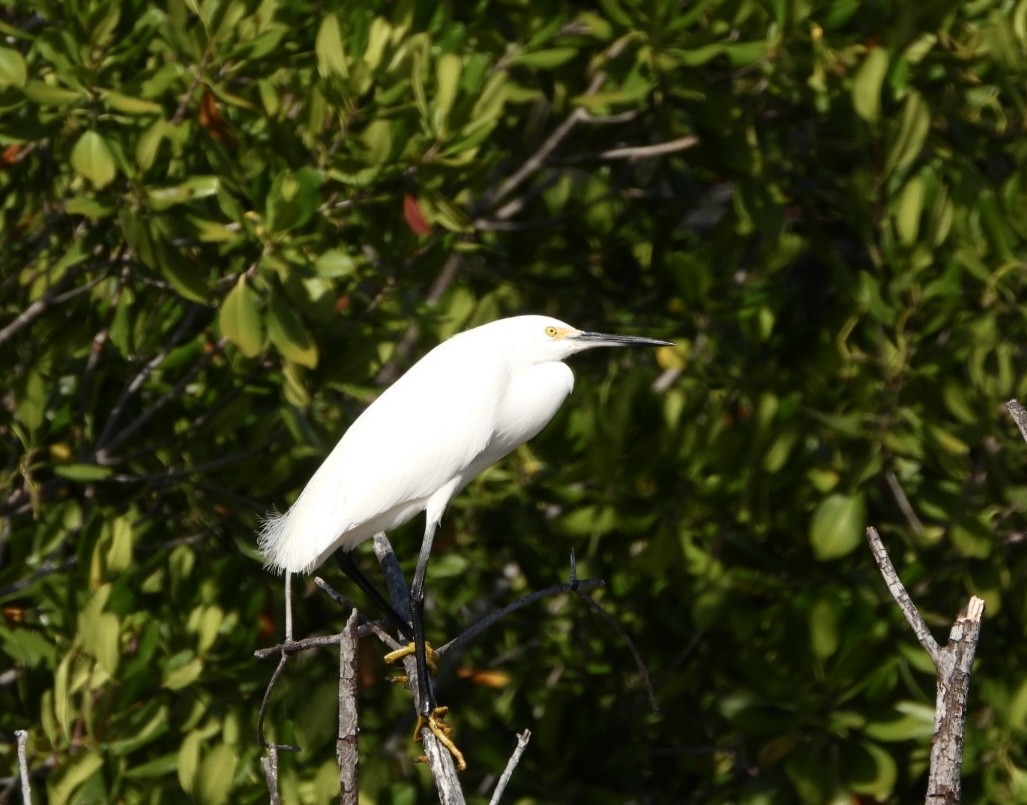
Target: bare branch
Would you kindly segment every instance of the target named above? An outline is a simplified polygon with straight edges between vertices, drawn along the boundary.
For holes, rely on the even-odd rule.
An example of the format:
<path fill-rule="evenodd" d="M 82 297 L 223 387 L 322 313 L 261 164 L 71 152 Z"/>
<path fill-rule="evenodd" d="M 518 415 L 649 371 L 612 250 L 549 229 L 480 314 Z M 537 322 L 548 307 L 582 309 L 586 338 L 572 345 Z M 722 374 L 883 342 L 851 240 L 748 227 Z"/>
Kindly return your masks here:
<path fill-rule="evenodd" d="M 1011 399 L 1005 405 L 1006 409 L 1012 417 L 1025 441 L 1027 441 L 1027 410 L 1017 399 Z"/>
<path fill-rule="evenodd" d="M 29 770 L 27 759 L 27 748 L 28 732 L 25 730 L 16 730 L 18 764 L 22 791 L 22 796 L 24 805 L 31 805 L 32 799 Z"/>
<path fill-rule="evenodd" d="M 62 293 L 58 293 L 58 289 L 80 273 L 86 270 L 84 266 L 77 271 L 67 273 L 59 280 L 57 285 L 27 307 L 14 319 L 0 330 L 0 346 L 38 318 L 52 306 L 61 304 L 92 289 L 97 284 L 107 278 L 104 274 L 76 287 Z"/>
<path fill-rule="evenodd" d="M 439 742 L 428 727 L 424 727 L 421 732 L 422 739 L 424 743 L 428 763 L 431 769 L 439 795 L 440 805 L 464 805 L 465 801 L 458 777 L 452 754 Z M 408 665 L 414 665 L 412 656 Z"/>
<path fill-rule="evenodd" d="M 578 107 L 565 118 L 534 153 L 512 175 L 508 177 L 488 199 L 489 207 L 497 204 L 508 196 L 529 178 L 540 170 L 548 157 L 568 136 L 574 128 L 588 116 L 588 112 L 582 107 Z M 605 73 L 601 72 L 594 77 L 585 94 L 590 95 L 597 91 L 605 79 Z"/>
<path fill-rule="evenodd" d="M 498 805 L 505 790 L 520 759 L 526 748 L 531 736 L 530 730 L 525 729 L 523 733 L 519 734 L 517 745 L 508 762 L 494 790 L 493 795 L 490 801 L 490 805 Z"/>
<path fill-rule="evenodd" d="M 340 777 L 340 805 L 358 805 L 358 729 L 357 671 L 358 647 L 357 610 L 353 609 L 340 636 L 339 706 L 339 718 L 337 738 L 337 755 Z"/>
<path fill-rule="evenodd" d="M 985 607 L 984 600 L 974 596 L 970 599 L 965 613 L 961 613 L 951 628 L 948 644 L 943 648 L 936 664 L 937 678 L 935 730 L 932 742 L 931 761 L 926 802 L 930 804 L 958 805 L 961 801 L 961 769 L 970 676 Z"/>
<path fill-rule="evenodd" d="M 869 526 L 866 530 L 866 537 L 876 562 L 889 590 L 917 637 L 921 645 L 931 658 L 936 667 L 938 666 L 941 648 L 932 636 L 926 623 L 913 602 L 901 581 L 889 557 L 876 528 Z"/>
<path fill-rule="evenodd" d="M 971 597 L 965 613 L 961 613 L 952 626 L 948 642 L 943 648 L 939 646 L 931 635 L 923 619 L 900 581 L 875 528 L 867 527 L 866 536 L 879 568 L 893 597 L 931 658 L 936 670 L 936 694 L 935 729 L 932 742 L 931 759 L 926 800 L 928 804 L 958 805 L 961 800 L 961 769 L 970 675 L 984 611 L 984 601 L 976 596 Z"/>
<path fill-rule="evenodd" d="M 278 759 L 276 746 L 272 745 L 267 748 L 268 754 L 261 759 L 261 766 L 264 774 L 269 796 L 269 805 L 280 805 L 280 799 L 278 791 Z"/>
<path fill-rule="evenodd" d="M 605 150 L 600 152 L 582 154 L 561 161 L 569 164 L 597 160 L 642 160 L 679 152 L 693 148 L 700 142 L 697 136 L 689 135 L 670 141 L 643 146 L 629 146 Z"/>

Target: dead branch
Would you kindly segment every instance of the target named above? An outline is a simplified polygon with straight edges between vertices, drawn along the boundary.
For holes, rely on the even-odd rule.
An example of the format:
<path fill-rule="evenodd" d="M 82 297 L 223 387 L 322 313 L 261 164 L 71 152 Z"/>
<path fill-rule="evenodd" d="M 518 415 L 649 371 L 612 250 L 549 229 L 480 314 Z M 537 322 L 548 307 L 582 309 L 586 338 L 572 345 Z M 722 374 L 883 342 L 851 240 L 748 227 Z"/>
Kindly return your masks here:
<path fill-rule="evenodd" d="M 358 648 L 357 610 L 353 609 L 341 634 L 340 644 L 339 697 L 338 701 L 339 713 L 337 748 L 340 778 L 340 805 L 358 805 L 358 767 L 359 763 L 358 742 L 358 731 L 357 668 Z"/>
<path fill-rule="evenodd" d="M 868 526 L 866 536 L 876 562 L 889 590 L 936 669 L 936 699 L 935 724 L 926 801 L 927 805 L 957 805 L 961 800 L 961 770 L 970 675 L 985 606 L 982 599 L 972 595 L 965 611 L 958 616 L 951 629 L 948 642 L 944 647 L 938 645 L 898 576 L 876 529 Z"/>
<path fill-rule="evenodd" d="M 530 730 L 525 729 L 523 733 L 519 734 L 517 744 L 494 790 L 492 798 L 490 800 L 490 805 L 498 805 L 505 790 L 520 759 L 526 748 L 531 736 Z"/>
<path fill-rule="evenodd" d="M 27 748 L 28 732 L 25 730 L 16 730 L 18 764 L 24 805 L 31 805 L 32 800 L 29 770 L 27 759 Z"/>

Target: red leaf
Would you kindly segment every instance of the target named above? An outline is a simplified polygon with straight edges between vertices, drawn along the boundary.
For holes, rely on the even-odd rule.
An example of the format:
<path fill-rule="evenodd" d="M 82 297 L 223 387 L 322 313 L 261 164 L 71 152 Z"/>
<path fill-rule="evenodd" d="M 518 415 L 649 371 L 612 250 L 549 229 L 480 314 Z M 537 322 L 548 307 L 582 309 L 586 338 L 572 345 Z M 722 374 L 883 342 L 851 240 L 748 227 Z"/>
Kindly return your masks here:
<path fill-rule="evenodd" d="M 410 194 L 405 194 L 403 202 L 403 212 L 406 223 L 413 233 L 420 236 L 424 236 L 430 233 L 431 229 L 423 214 L 416 198 Z"/>

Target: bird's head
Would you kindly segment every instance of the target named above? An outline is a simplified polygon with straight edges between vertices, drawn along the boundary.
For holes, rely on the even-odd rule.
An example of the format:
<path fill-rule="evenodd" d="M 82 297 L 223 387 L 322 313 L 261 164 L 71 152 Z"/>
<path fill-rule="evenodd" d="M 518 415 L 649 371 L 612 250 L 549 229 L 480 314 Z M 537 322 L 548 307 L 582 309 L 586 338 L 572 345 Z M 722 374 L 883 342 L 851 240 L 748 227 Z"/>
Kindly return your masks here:
<path fill-rule="evenodd" d="M 578 352 L 597 347 L 650 346 L 672 346 L 670 342 L 644 337 L 598 333 L 581 330 L 554 318 L 536 315 L 524 315 L 500 320 L 484 327 L 494 327 L 505 348 L 517 352 L 519 357 L 533 363 L 548 361 L 561 361 Z"/>

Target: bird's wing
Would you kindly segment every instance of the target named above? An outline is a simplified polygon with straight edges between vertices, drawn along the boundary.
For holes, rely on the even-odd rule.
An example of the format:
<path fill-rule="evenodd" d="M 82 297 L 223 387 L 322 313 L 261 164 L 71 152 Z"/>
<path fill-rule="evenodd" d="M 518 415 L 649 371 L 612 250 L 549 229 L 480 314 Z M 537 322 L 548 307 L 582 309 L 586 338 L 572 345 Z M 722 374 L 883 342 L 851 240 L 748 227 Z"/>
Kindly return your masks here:
<path fill-rule="evenodd" d="M 474 465 L 485 452 L 494 433 L 497 406 L 506 382 L 505 368 L 494 360 L 476 360 L 455 339 L 436 349 L 385 391 L 355 422 L 322 466 L 327 476 L 337 479 L 336 524 L 350 528 L 402 507 L 413 507 L 405 519 L 421 510 L 425 500 L 445 484 Z"/>

